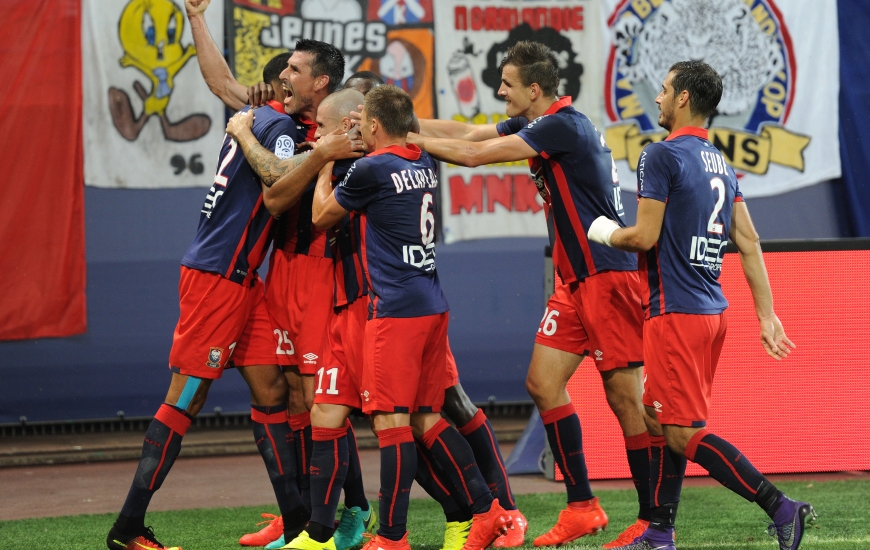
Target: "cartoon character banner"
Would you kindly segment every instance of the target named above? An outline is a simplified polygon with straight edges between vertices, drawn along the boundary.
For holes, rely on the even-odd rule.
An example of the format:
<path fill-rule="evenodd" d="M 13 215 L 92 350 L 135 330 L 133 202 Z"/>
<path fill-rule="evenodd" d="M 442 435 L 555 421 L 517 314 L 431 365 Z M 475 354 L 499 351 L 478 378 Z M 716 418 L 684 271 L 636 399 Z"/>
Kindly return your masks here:
<path fill-rule="evenodd" d="M 486 1 L 440 0 L 436 4 L 436 87 L 439 117 L 477 124 L 496 123 L 506 118 L 504 101 L 497 94 L 500 83 L 499 64 L 508 48 L 522 40 L 534 40 L 544 43 L 556 53 L 559 60 L 561 79 L 559 95 L 571 95 L 575 107 L 601 128 L 603 105 L 601 94 L 604 71 L 604 38 L 599 2 L 592 0 L 547 1 L 525 2 L 517 0 Z M 451 165 L 442 165 L 441 180 L 443 230 L 446 242 L 477 238 L 509 236 L 543 236 L 547 234 L 542 201 L 530 176 L 527 161 L 497 164 L 472 169 Z"/>
<path fill-rule="evenodd" d="M 144 188 L 210 186 L 224 130 L 224 106 L 206 87 L 195 58 L 196 53 L 182 0 L 83 0 L 82 22 L 85 184 L 100 187 Z M 207 23 L 216 42 L 223 42 L 223 10 L 216 7 L 206 12 Z"/>
<path fill-rule="evenodd" d="M 710 138 L 738 174 L 740 187 L 746 198 L 773 195 L 841 176 L 838 134 L 839 50 L 836 1 L 802 0 L 607 0 L 609 41 L 604 93 L 607 120 L 606 139 L 617 162 L 622 189 L 636 191 L 636 170 L 641 151 L 646 144 L 664 139 L 667 134 L 657 123 L 659 113 L 655 99 L 673 62 L 700 58 L 710 64 L 723 78 L 723 97 L 710 123 Z"/>
<path fill-rule="evenodd" d="M 433 18 L 433 0 L 232 0 L 233 33 L 233 66 L 237 79 L 246 86 L 262 81 L 261 70 L 267 61 L 280 52 L 293 49 L 297 40 L 304 38 L 321 40 L 332 44 L 344 53 L 346 62 L 346 77 L 360 70 L 369 70 L 381 75 L 386 82 L 401 87 L 411 95 L 418 117 L 429 118 L 433 116 L 433 57 L 434 51 Z"/>

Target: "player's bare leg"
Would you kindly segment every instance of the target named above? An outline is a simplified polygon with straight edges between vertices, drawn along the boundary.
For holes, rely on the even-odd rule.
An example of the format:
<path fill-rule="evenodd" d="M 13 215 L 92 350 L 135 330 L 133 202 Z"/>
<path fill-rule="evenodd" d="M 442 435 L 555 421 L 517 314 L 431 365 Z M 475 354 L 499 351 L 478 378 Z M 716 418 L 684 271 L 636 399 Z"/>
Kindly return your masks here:
<path fill-rule="evenodd" d="M 621 427 L 626 445 L 626 452 L 631 475 L 638 494 L 639 510 L 636 522 L 623 531 L 616 539 L 602 546 L 606 549 L 618 548 L 629 544 L 642 534 L 648 526 L 650 518 L 649 465 L 650 439 L 644 418 L 642 402 L 643 380 L 643 367 L 627 367 L 600 372 L 608 404 L 616 417 Z"/>
<path fill-rule="evenodd" d="M 521 546 L 524 542 L 524 536 L 528 526 L 525 516 L 517 509 L 502 456 L 492 427 L 483 411 L 474 405 L 459 382 L 445 390 L 445 400 L 442 410 L 455 425 L 471 447 L 479 468 L 493 495 L 510 515 L 513 520 L 513 526 L 493 543 L 494 548 Z M 447 529 L 451 527 L 450 521 Z"/>
<path fill-rule="evenodd" d="M 608 518 L 591 492 L 582 446 L 582 436 L 580 424 L 566 388 L 569 380 L 585 356 L 567 352 L 539 344 L 535 344 L 527 378 L 526 386 L 540 413 L 546 430 L 549 444 L 557 464 L 564 475 L 568 504 L 567 508 L 561 512 L 556 525 L 548 532 L 535 539 L 534 546 L 548 546 L 568 543 L 583 536 L 597 533 L 607 526 Z"/>

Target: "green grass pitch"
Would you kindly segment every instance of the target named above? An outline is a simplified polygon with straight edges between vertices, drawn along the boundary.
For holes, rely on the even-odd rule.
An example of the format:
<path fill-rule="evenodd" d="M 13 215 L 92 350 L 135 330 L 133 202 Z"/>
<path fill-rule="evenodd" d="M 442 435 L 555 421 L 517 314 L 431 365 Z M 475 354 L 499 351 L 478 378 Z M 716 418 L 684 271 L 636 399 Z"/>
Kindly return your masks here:
<path fill-rule="evenodd" d="M 681 550 L 708 549 L 776 549 L 775 540 L 766 534 L 767 517 L 757 506 L 746 502 L 726 489 L 718 487 L 685 487 L 677 520 L 677 548 Z M 870 549 L 870 480 L 857 477 L 853 480 L 817 482 L 784 482 L 778 486 L 793 498 L 811 502 L 819 515 L 817 526 L 808 530 L 801 549 Z M 186 550 L 239 550 L 238 537 L 254 529 L 263 511 L 278 513 L 276 509 L 247 507 L 206 509 L 149 513 L 146 522 L 154 527 L 158 538 L 164 543 L 181 546 Z M 9 550 L 44 548 L 71 550 L 96 550 L 105 548 L 105 537 L 114 519 L 114 514 L 99 514 L 0 522 L 0 549 Z M 444 518 L 437 504 L 430 500 L 412 500 L 408 522 L 410 544 L 416 550 L 437 550 L 441 547 Z M 597 494 L 610 518 L 610 527 L 604 534 L 581 539 L 566 548 L 593 549 L 610 540 L 635 519 L 636 497 L 634 491 L 603 491 Z M 517 503 L 529 520 L 530 525 L 525 548 L 532 548 L 532 539 L 553 525 L 565 501 L 563 494 L 518 495 Z"/>

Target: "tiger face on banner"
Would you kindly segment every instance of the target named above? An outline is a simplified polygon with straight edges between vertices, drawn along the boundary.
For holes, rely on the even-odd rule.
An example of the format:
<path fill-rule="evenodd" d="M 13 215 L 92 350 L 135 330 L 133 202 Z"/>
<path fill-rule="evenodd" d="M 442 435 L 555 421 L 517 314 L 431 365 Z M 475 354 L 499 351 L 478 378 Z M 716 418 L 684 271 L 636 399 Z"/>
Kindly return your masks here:
<path fill-rule="evenodd" d="M 359 70 L 370 70 L 380 75 L 387 82 L 401 87 L 411 95 L 418 117 L 433 117 L 433 54 L 434 50 L 432 0 L 233 0 L 234 40 L 233 64 L 237 79 L 244 84 L 250 85 L 260 81 L 262 68 L 269 59 L 278 53 L 293 49 L 297 40 L 304 38 L 324 41 L 336 46 L 344 54 L 346 62 L 346 77 Z"/>
<path fill-rule="evenodd" d="M 659 111 L 655 100 L 671 65 L 677 61 L 700 59 L 711 65 L 723 78 L 723 95 L 717 110 L 709 121 L 711 142 L 721 151 L 741 178 L 748 175 L 765 176 L 775 164 L 799 174 L 806 170 L 804 152 L 814 138 L 788 124 L 795 105 L 799 64 L 785 20 L 773 0 L 624 0 L 615 7 L 608 20 L 611 41 L 605 76 L 605 106 L 610 125 L 605 134 L 616 160 L 625 160 L 633 171 L 645 144 L 664 139 L 668 134 L 657 125 Z M 633 183 L 631 178 L 621 178 L 624 184 Z M 750 195 L 756 190 L 747 185 Z"/>

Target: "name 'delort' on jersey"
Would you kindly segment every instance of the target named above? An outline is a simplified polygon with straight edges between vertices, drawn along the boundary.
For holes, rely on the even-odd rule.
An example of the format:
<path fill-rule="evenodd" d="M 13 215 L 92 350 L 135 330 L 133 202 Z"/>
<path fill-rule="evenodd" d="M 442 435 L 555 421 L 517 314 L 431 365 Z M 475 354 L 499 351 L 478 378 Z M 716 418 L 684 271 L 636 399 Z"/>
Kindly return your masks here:
<path fill-rule="evenodd" d="M 390 174 L 396 189 L 397 194 L 407 190 L 426 188 L 436 188 L 438 184 L 437 175 L 430 169 L 424 169 L 403 170 Z"/>

